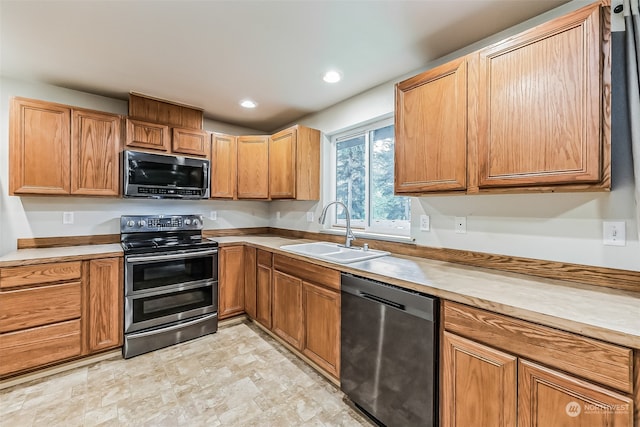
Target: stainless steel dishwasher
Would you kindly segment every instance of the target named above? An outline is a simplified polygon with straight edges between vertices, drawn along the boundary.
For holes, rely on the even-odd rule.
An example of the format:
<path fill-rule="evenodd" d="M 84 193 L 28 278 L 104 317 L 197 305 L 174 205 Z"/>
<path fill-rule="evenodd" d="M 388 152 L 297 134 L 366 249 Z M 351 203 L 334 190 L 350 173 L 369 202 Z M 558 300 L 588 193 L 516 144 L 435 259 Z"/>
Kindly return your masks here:
<path fill-rule="evenodd" d="M 389 427 L 428 426 L 437 426 L 437 411 L 438 299 L 434 297 L 348 274 L 341 274 L 341 389 L 355 404 L 379 423 Z"/>

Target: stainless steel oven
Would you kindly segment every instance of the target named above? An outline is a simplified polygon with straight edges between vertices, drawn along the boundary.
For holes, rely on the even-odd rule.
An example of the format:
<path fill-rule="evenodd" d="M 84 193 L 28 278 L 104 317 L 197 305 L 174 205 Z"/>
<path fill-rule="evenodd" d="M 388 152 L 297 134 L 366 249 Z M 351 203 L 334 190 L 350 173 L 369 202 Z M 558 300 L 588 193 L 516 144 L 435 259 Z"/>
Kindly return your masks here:
<path fill-rule="evenodd" d="M 217 242 L 201 237 L 202 217 L 197 215 L 154 216 L 122 216 L 121 221 L 121 240 L 125 253 L 125 314 L 124 325 L 125 341 L 123 353 L 126 358 L 217 331 L 217 287 L 218 257 Z"/>

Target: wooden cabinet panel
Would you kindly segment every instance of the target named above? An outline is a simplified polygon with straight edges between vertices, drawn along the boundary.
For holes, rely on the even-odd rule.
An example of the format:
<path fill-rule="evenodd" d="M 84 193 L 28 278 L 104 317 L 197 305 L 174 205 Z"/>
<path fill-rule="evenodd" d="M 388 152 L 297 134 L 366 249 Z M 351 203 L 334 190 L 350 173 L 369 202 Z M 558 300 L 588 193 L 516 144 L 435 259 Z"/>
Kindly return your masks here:
<path fill-rule="evenodd" d="M 32 368 L 73 357 L 81 355 L 81 321 L 78 319 L 4 334 L 0 334 L 0 375 L 3 375 Z"/>
<path fill-rule="evenodd" d="M 272 277 L 273 279 L 273 298 L 272 321 L 273 331 L 284 340 L 300 351 L 303 349 L 303 335 L 304 331 L 303 320 L 302 283 L 300 279 L 278 271 L 274 269 Z"/>
<path fill-rule="evenodd" d="M 256 287 L 257 302 L 256 311 L 256 320 L 268 329 L 272 329 L 272 295 L 273 291 L 272 286 L 272 268 L 267 266 L 258 264 L 257 268 Z"/>
<path fill-rule="evenodd" d="M 255 319 L 257 315 L 257 276 L 256 278 L 257 270 L 257 249 L 252 247 L 247 246 L 245 249 L 245 260 L 244 305 L 244 310 L 250 318 Z"/>
<path fill-rule="evenodd" d="M 291 199 L 296 197 L 296 152 L 297 132 L 297 128 L 289 128 L 271 136 L 269 143 L 269 194 L 271 199 Z"/>
<path fill-rule="evenodd" d="M 12 291 L 0 292 L 0 333 L 25 329 L 81 317 L 81 301 L 82 291 L 80 282 L 73 282 L 64 284 Z"/>
<path fill-rule="evenodd" d="M 219 274 L 219 279 L 218 318 L 223 319 L 244 312 L 244 291 L 245 283 L 244 246 L 230 246 L 220 248 L 219 253 L 219 263 L 220 267 Z"/>
<path fill-rule="evenodd" d="M 478 184 L 480 188 L 597 182 L 601 179 L 602 161 L 601 127 L 600 4 L 596 3 L 479 51 L 478 100 L 471 99 L 470 103 L 478 103 Z"/>
<path fill-rule="evenodd" d="M 224 198 L 233 199 L 237 198 L 237 144 L 236 137 L 222 134 L 213 133 L 211 143 L 211 191 L 210 189 L 211 198 Z"/>
<path fill-rule="evenodd" d="M 119 158 L 121 135 L 121 116 L 85 110 L 78 110 L 74 109 L 72 115 L 71 162 L 71 194 L 83 195 L 118 196 L 120 192 Z"/>
<path fill-rule="evenodd" d="M 542 366 L 520 359 L 518 370 L 519 374 L 518 427 L 551 426 L 558 426 L 569 427 L 576 426 L 585 427 L 596 426 L 633 427 L 633 399 Z"/>
<path fill-rule="evenodd" d="M 420 193 L 434 191 L 464 190 L 466 186 L 467 138 L 467 65 L 466 58 L 460 58 L 440 66 L 400 83 L 396 87 L 395 142 L 395 193 Z"/>
<path fill-rule="evenodd" d="M 306 356 L 335 377 L 338 378 L 340 374 L 340 293 L 317 286 L 310 283 L 304 282 L 303 287 L 304 326 L 305 330 L 304 337 L 304 347 L 303 352 Z"/>
<path fill-rule="evenodd" d="M 444 309 L 444 328 L 455 333 L 492 346 L 545 364 L 628 393 L 633 391 L 632 376 L 633 370 L 632 353 L 630 349 L 573 334 L 456 303 L 445 301 L 443 305 Z"/>
<path fill-rule="evenodd" d="M 126 147 L 141 148 L 164 151 L 169 151 L 171 134 L 168 126 L 156 123 L 152 123 L 131 119 L 126 119 Z"/>
<path fill-rule="evenodd" d="M 204 131 L 195 129 L 177 128 L 172 128 L 172 150 L 174 153 L 178 153 L 197 156 L 207 156 L 209 149 L 209 135 Z"/>
<path fill-rule="evenodd" d="M 110 258 L 106 259 L 97 259 L 89 261 L 88 310 L 88 350 L 92 352 L 120 346 L 123 340 L 123 328 L 122 324 L 123 312 L 122 258 Z"/>
<path fill-rule="evenodd" d="M 70 141 L 71 111 L 69 107 L 51 103 L 20 98 L 13 98 L 11 102 L 10 125 L 10 195 L 33 194 L 70 194 Z"/>
<path fill-rule="evenodd" d="M 321 266 L 305 261 L 301 261 L 281 255 L 275 254 L 273 257 L 273 263 L 274 269 L 290 274 L 305 280 L 337 290 L 340 290 L 340 271 Z"/>
<path fill-rule="evenodd" d="M 442 345 L 442 366 L 441 405 L 442 427 L 452 427 L 457 426 L 462 427 L 474 425 L 483 426 L 510 427 L 515 425 L 517 409 L 517 358 L 513 356 L 444 331 Z"/>
<path fill-rule="evenodd" d="M 201 109 L 175 103 L 164 100 L 146 96 L 141 94 L 132 94 L 129 95 L 129 115 L 133 118 L 151 122 L 168 124 L 168 126 L 192 129 L 203 129 L 203 112 Z"/>
<path fill-rule="evenodd" d="M 72 261 L 70 262 L 64 262 L 13 267 L 7 267 L 0 269 L 0 289 L 23 286 L 32 285 L 44 284 L 61 281 L 67 281 L 81 278 L 81 261 Z"/>
<path fill-rule="evenodd" d="M 320 200 L 320 156 L 321 134 L 319 130 L 297 125 L 296 152 L 296 164 L 295 175 L 296 191 L 295 200 Z"/>
<path fill-rule="evenodd" d="M 237 138 L 237 190 L 238 198 L 255 199 L 269 199 L 269 152 L 268 148 L 269 136 L 242 136 Z"/>

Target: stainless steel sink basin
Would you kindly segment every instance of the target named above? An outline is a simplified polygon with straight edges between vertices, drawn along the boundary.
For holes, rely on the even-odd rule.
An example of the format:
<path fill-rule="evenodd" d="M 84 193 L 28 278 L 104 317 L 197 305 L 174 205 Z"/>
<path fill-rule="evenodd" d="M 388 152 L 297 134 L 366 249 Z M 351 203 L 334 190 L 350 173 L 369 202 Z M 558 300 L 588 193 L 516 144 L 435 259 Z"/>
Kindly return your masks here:
<path fill-rule="evenodd" d="M 280 246 L 279 248 L 287 251 L 320 259 L 327 261 L 345 264 L 382 257 L 391 254 L 388 252 L 370 249 L 366 251 L 359 247 L 347 248 L 334 243 L 322 242 L 307 243 Z"/>

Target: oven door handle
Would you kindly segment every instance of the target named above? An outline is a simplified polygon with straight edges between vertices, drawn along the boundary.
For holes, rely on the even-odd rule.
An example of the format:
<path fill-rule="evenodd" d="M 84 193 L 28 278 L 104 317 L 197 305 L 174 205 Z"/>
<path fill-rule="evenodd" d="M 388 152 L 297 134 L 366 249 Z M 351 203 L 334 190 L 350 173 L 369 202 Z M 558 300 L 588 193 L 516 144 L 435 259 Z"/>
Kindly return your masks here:
<path fill-rule="evenodd" d="M 192 258 L 201 256 L 214 255 L 218 253 L 217 249 L 211 250 L 192 252 L 172 254 L 162 254 L 146 256 L 130 256 L 126 257 L 126 261 L 132 263 L 154 261 L 159 261 L 179 259 Z"/>

